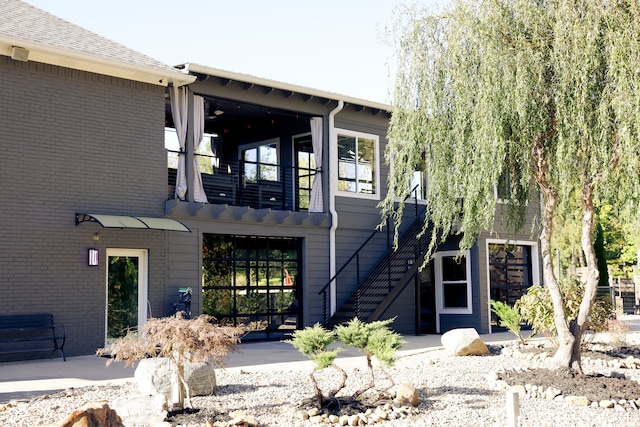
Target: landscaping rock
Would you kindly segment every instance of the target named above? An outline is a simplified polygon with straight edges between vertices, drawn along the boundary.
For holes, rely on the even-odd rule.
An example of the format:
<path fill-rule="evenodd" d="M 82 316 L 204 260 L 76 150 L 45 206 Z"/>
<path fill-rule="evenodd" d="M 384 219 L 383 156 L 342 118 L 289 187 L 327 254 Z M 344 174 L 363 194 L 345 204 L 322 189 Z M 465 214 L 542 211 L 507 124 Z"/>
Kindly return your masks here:
<path fill-rule="evenodd" d="M 125 427 L 119 415 L 106 404 L 94 403 L 90 403 L 80 409 L 73 411 L 69 416 L 59 423 L 50 425 L 49 427 L 89 427 L 100 426 Z"/>
<path fill-rule="evenodd" d="M 139 362 L 134 374 L 135 379 L 142 394 L 163 394 L 167 399 L 171 399 L 172 382 L 175 377 L 175 368 L 172 362 L 166 358 L 151 358 L 144 359 Z M 215 371 L 212 365 L 206 362 L 187 362 L 185 365 L 184 377 L 189 387 L 190 396 L 201 396 L 214 394 L 216 385 Z"/>
<path fill-rule="evenodd" d="M 117 399 L 112 402 L 113 409 L 128 423 L 133 423 L 154 424 L 166 420 L 168 413 L 166 400 L 164 395 L 158 394 L 153 395 L 141 395 L 129 397 L 122 397 Z"/>
<path fill-rule="evenodd" d="M 413 385 L 404 383 L 399 385 L 396 391 L 396 398 L 397 402 L 401 405 L 408 405 L 417 406 L 419 403 L 418 393 L 416 389 Z"/>
<path fill-rule="evenodd" d="M 453 329 L 443 334 L 441 338 L 441 342 L 446 351 L 451 355 L 459 356 L 474 355 L 485 355 L 489 354 L 489 349 L 474 328 L 460 328 L 458 329 Z"/>

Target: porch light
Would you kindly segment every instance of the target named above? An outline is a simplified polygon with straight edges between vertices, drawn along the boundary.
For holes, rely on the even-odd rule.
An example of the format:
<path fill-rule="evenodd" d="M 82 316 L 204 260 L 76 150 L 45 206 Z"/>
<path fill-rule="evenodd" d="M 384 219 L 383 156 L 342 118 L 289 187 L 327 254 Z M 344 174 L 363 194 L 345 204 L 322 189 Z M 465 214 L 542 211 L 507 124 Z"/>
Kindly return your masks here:
<path fill-rule="evenodd" d="M 98 249 L 93 248 L 89 248 L 88 251 L 88 265 L 91 266 L 98 266 L 99 264 L 99 253 Z"/>

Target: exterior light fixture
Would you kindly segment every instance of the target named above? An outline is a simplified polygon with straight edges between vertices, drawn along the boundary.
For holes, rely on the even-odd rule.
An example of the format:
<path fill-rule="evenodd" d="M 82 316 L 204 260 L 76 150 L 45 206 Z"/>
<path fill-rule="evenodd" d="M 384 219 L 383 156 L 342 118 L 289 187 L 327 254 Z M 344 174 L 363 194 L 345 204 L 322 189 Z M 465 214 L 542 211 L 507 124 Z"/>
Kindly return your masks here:
<path fill-rule="evenodd" d="M 88 251 L 88 265 L 91 266 L 98 266 L 99 264 L 99 253 L 98 249 L 93 248 L 89 248 Z"/>

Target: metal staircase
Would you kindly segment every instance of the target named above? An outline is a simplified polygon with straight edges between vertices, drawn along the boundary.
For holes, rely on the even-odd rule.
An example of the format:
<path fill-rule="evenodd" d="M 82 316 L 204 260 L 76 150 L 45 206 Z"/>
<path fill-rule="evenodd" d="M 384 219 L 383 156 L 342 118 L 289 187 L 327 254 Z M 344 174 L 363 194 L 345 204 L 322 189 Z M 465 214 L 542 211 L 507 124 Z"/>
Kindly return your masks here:
<path fill-rule="evenodd" d="M 360 266 L 360 257 L 374 246 L 381 246 L 381 232 L 374 232 L 327 284 L 320 293 L 324 298 L 323 313 L 324 326 L 329 328 L 348 321 L 355 317 L 365 321 L 373 321 L 378 319 L 408 284 L 413 283 L 413 279 L 418 272 L 418 268 L 422 263 L 425 250 L 429 242 L 429 233 L 425 233 L 419 240 L 416 236 L 423 227 L 423 215 L 419 215 L 416 207 L 416 219 L 400 236 L 397 250 L 393 250 L 388 224 L 387 228 L 386 248 L 377 251 L 382 253 L 374 264 L 374 268 L 366 274 L 362 274 Z M 337 307 L 336 312 L 331 316 L 328 310 L 331 296 L 331 283 L 335 283 L 335 288 L 339 290 L 336 297 Z"/>

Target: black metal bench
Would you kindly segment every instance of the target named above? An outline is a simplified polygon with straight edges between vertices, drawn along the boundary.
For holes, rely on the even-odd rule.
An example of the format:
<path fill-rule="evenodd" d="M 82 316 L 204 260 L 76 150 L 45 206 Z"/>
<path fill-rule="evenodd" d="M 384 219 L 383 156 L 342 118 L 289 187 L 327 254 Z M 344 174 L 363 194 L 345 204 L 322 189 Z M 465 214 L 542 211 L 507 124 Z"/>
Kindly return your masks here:
<path fill-rule="evenodd" d="M 66 332 L 63 324 L 58 324 L 54 323 L 53 315 L 46 313 L 36 313 L 32 314 L 24 314 L 4 315 L 0 316 L 0 355 L 18 354 L 25 353 L 50 351 L 50 355 L 58 351 L 65 362 L 66 358 L 63 349 L 66 338 Z"/>

